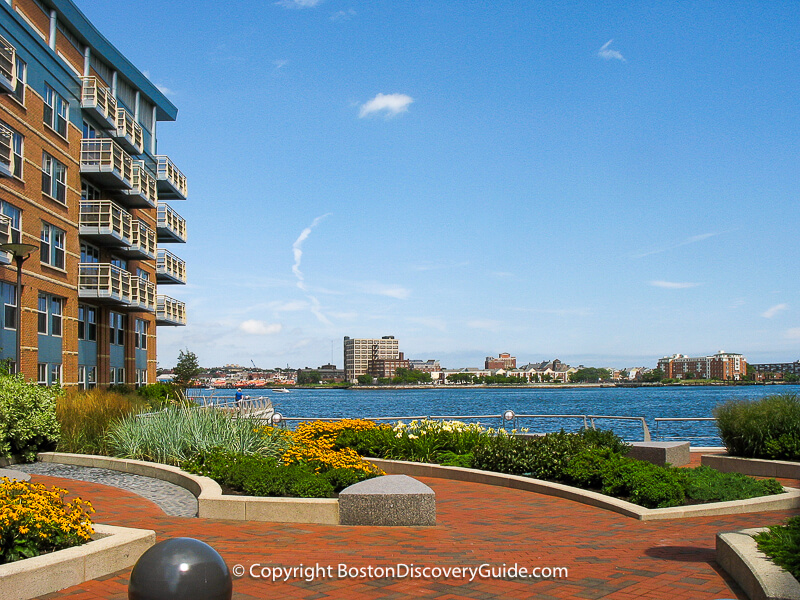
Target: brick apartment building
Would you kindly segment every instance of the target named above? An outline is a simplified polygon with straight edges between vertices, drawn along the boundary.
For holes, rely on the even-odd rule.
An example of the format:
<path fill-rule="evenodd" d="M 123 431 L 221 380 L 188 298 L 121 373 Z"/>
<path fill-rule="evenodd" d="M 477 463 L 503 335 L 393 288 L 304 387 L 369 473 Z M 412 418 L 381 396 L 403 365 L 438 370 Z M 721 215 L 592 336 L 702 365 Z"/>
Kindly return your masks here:
<path fill-rule="evenodd" d="M 509 353 L 500 353 L 497 358 L 489 356 L 485 358 L 485 364 L 484 368 L 493 370 L 496 369 L 503 369 L 507 370 L 516 368 L 516 357 L 512 357 Z"/>
<path fill-rule="evenodd" d="M 747 361 L 741 354 L 729 353 L 721 351 L 714 355 L 702 357 L 690 357 L 678 354 L 658 360 L 658 368 L 662 370 L 667 378 L 678 379 L 684 379 L 688 373 L 692 373 L 696 379 L 740 380 L 747 374 Z"/>
<path fill-rule="evenodd" d="M 0 244 L 27 244 L 28 248 L 3 246 L 0 261 L 0 292 L 4 309 L 0 340 L 0 357 L 14 362 L 14 369 L 43 384 L 90 387 L 119 383 L 138 385 L 155 381 L 157 325 L 185 325 L 185 304 L 161 293 L 162 285 L 186 283 L 186 264 L 160 244 L 186 241 L 186 221 L 165 201 L 186 199 L 186 179 L 167 156 L 156 154 L 156 122 L 176 120 L 177 108 L 96 30 L 71 0 L 7 0 L 0 7 Z M 17 299 L 17 256 L 30 252 L 22 267 L 23 294 Z M 15 324 L 21 318 L 20 333 Z"/>

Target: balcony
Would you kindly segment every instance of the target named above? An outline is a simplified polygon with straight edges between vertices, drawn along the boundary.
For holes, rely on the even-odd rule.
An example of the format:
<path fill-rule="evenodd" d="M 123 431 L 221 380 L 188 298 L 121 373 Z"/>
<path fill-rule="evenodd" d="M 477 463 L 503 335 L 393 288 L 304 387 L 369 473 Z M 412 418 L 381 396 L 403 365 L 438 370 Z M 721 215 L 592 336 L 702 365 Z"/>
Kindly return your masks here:
<path fill-rule="evenodd" d="M 79 274 L 78 297 L 82 299 L 91 299 L 128 307 L 131 303 L 131 277 L 129 272 L 109 263 L 80 263 L 79 268 Z"/>
<path fill-rule="evenodd" d="M 82 139 L 81 144 L 80 169 L 81 174 L 99 186 L 105 188 L 130 190 L 132 186 L 132 176 L 133 162 L 131 156 L 110 138 L 96 138 L 94 139 Z"/>
<path fill-rule="evenodd" d="M 134 276 L 130 278 L 131 288 L 131 299 L 130 308 L 150 312 L 156 312 L 156 285 L 149 280 L 139 277 Z"/>
<path fill-rule="evenodd" d="M 155 177 L 149 172 L 143 160 L 133 160 L 132 169 L 132 185 L 131 189 L 122 191 L 126 195 L 121 200 L 128 206 L 132 208 L 155 208 L 158 196 L 156 181 Z"/>
<path fill-rule="evenodd" d="M 152 229 L 137 219 L 133 219 L 131 228 L 132 234 L 132 241 L 128 248 L 121 250 L 125 255 L 131 258 L 142 259 L 155 259 L 157 251 L 156 234 Z"/>
<path fill-rule="evenodd" d="M 181 326 L 186 326 L 186 319 L 185 304 L 168 296 L 158 294 L 157 298 L 156 321 L 156 325 Z"/>
<path fill-rule="evenodd" d="M 96 200 L 92 201 L 84 200 L 80 204 L 80 224 L 79 235 L 102 245 L 117 247 L 129 247 L 133 241 L 132 234 L 132 216 L 113 201 L 107 200 Z"/>
<path fill-rule="evenodd" d="M 13 144 L 12 131 L 0 124 L 0 177 L 13 177 Z"/>
<path fill-rule="evenodd" d="M 166 156 L 156 156 L 157 162 L 157 174 L 158 198 L 164 200 L 185 200 L 188 194 L 186 179 L 185 177 Z"/>
<path fill-rule="evenodd" d="M 0 214 L 0 244 L 10 243 L 12 242 L 11 235 L 11 220 L 8 216 Z M 0 252 L 0 264 L 5 265 L 11 264 L 13 260 L 12 256 L 10 252 Z"/>
<path fill-rule="evenodd" d="M 167 204 L 159 203 L 157 214 L 157 238 L 159 243 L 185 243 L 187 239 L 186 232 L 186 222 L 182 217 Z"/>
<path fill-rule="evenodd" d="M 95 77 L 81 77 L 82 85 L 81 108 L 91 113 L 98 121 L 104 125 L 106 129 L 113 130 L 117 129 L 117 103 L 110 89 Z"/>
<path fill-rule="evenodd" d="M 116 128 L 111 134 L 123 148 L 129 153 L 138 155 L 144 152 L 142 128 L 125 108 L 118 107 L 116 113 Z"/>
<path fill-rule="evenodd" d="M 14 93 L 17 84 L 16 71 L 16 54 L 15 47 L 10 44 L 6 39 L 0 36 L 0 93 Z"/>
<path fill-rule="evenodd" d="M 186 266 L 184 261 L 165 249 L 159 248 L 157 251 L 157 266 L 156 275 L 157 283 L 162 284 L 186 284 L 187 280 L 186 275 Z"/>

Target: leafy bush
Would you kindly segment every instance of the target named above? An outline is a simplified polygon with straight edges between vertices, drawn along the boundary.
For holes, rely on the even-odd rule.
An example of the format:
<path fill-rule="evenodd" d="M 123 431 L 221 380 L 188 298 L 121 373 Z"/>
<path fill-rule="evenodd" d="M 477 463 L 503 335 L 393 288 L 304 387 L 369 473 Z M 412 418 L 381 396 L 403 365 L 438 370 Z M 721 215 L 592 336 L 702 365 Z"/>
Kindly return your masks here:
<path fill-rule="evenodd" d="M 758 480 L 739 473 L 723 473 L 706 466 L 701 466 L 693 469 L 680 469 L 679 471 L 687 497 L 693 500 L 712 502 L 737 500 L 782 493 L 784 489 L 777 480 L 773 479 Z"/>
<path fill-rule="evenodd" d="M 245 417 L 233 418 L 223 411 L 211 408 L 197 408 L 174 406 L 159 412 L 146 415 L 130 415 L 114 423 L 108 431 L 108 445 L 114 455 L 123 458 L 141 459 L 168 464 L 178 465 L 199 452 L 219 448 L 243 454 L 259 454 L 279 456 L 289 448 L 291 441 L 283 432 L 272 428 L 264 428 L 258 420 Z"/>
<path fill-rule="evenodd" d="M 129 415 L 145 410 L 148 405 L 144 399 L 132 394 L 126 395 L 111 391 L 99 389 L 83 391 L 72 389 L 59 397 L 56 403 L 56 413 L 61 433 L 57 449 L 63 452 L 107 455 L 109 451 L 106 435 L 112 423 Z"/>
<path fill-rule="evenodd" d="M 680 475 L 674 469 L 667 467 L 662 467 L 645 462 L 614 455 L 602 471 L 602 493 L 618 497 L 628 497 L 631 502 L 650 508 L 659 508 L 682 505 L 686 499 Z"/>
<path fill-rule="evenodd" d="M 460 454 L 456 454 L 450 451 L 447 451 L 440 454 L 437 458 L 438 463 L 444 466 L 451 466 L 469 468 L 473 467 L 473 457 L 472 453 Z"/>
<path fill-rule="evenodd" d="M 41 554 L 82 544 L 89 541 L 93 532 L 92 523 L 88 515 L 94 512 L 90 503 L 77 498 L 67 503 L 63 502 L 66 490 L 54 487 L 49 490 L 42 484 L 14 481 L 2 477 L 0 481 L 0 564 L 37 556 Z"/>
<path fill-rule="evenodd" d="M 736 456 L 786 460 L 800 460 L 800 399 L 795 393 L 769 396 L 756 401 L 737 400 L 729 402 L 715 408 L 713 413 L 716 418 L 720 436 L 729 454 Z"/>
<path fill-rule="evenodd" d="M 336 469 L 322 474 L 316 473 L 305 464 L 280 465 L 274 457 L 258 455 L 245 455 L 228 452 L 219 449 L 201 452 L 191 459 L 183 463 L 182 468 L 189 472 L 209 477 L 222 484 L 252 496 L 298 497 L 319 498 L 331 497 L 335 492 L 375 475 L 359 471 L 344 469 Z"/>
<path fill-rule="evenodd" d="M 171 383 L 158 382 L 140 387 L 136 391 L 137 395 L 146 400 L 151 409 L 160 410 L 171 404 L 178 403 L 186 403 L 186 396 L 181 387 Z"/>
<path fill-rule="evenodd" d="M 754 536 L 759 550 L 763 552 L 777 564 L 785 569 L 800 582 L 800 515 L 788 519 L 785 525 L 769 527 L 769 531 L 760 533 Z"/>
<path fill-rule="evenodd" d="M 37 452 L 47 449 L 53 449 L 59 437 L 59 428 L 56 416 L 56 402 L 63 392 L 59 387 L 42 387 L 32 383 L 27 383 L 22 375 L 0 375 L 0 457 L 9 458 L 13 455 L 18 455 L 27 461 L 34 461 Z"/>

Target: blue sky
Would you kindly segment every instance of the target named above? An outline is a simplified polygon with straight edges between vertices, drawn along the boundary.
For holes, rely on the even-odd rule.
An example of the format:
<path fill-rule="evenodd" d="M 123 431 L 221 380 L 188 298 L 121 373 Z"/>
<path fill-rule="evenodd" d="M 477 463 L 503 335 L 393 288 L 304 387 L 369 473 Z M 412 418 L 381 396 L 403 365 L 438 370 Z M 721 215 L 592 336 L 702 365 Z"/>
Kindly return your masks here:
<path fill-rule="evenodd" d="M 524 363 L 559 357 L 567 363 L 600 366 L 654 366 L 658 357 L 679 352 L 698 356 L 723 350 L 743 353 L 751 362 L 800 359 L 800 264 L 797 259 L 800 113 L 800 15 L 796 2 L 654 3 L 305 0 L 208 2 L 138 0 L 123 11 L 111 0 L 76 0 L 89 19 L 179 107 L 178 121 L 159 126 L 159 146 L 188 177 L 190 197 L 172 205 L 188 220 L 189 244 L 169 248 L 187 261 L 190 284 L 158 290 L 187 302 L 189 326 L 159 329 L 159 364 L 172 367 L 180 348 L 194 350 L 203 365 L 318 366 L 331 360 L 341 365 L 342 337 L 396 336 L 408 358 L 439 358 L 445 367 L 480 366 L 485 356 L 507 351 Z"/>

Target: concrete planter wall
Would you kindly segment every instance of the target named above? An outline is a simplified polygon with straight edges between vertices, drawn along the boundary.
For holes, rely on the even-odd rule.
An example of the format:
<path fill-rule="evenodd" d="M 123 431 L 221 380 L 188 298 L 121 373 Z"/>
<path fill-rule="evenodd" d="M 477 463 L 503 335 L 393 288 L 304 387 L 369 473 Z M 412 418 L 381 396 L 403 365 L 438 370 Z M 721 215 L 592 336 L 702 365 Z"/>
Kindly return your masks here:
<path fill-rule="evenodd" d="M 793 479 L 800 479 L 800 463 L 796 462 L 736 457 L 726 455 L 717 454 L 713 455 L 702 455 L 701 464 L 706 465 L 723 472 L 735 472 L 753 476 Z"/>
<path fill-rule="evenodd" d="M 0 597 L 4 600 L 26 600 L 47 594 L 131 567 L 148 548 L 155 544 L 155 531 L 100 525 L 94 525 L 96 539 L 83 545 L 0 566 Z"/>

